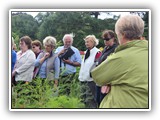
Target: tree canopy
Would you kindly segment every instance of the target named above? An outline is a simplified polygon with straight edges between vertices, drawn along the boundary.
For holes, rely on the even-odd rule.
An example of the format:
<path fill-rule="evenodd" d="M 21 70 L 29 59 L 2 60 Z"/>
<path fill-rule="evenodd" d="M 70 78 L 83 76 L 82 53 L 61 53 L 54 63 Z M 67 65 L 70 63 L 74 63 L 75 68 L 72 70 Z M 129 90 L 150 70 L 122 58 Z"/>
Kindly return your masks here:
<path fill-rule="evenodd" d="M 49 36 L 54 36 L 57 40 L 58 42 L 62 43 L 62 39 L 65 33 L 66 34 L 71 33 L 75 34 L 73 46 L 77 47 L 80 50 L 85 50 L 84 38 L 88 35 L 95 35 L 98 40 L 100 41 L 98 47 L 105 46 L 103 45 L 103 41 L 101 38 L 102 31 L 106 29 L 109 29 L 114 31 L 115 23 L 119 17 L 120 16 L 115 16 L 112 18 L 109 17 L 104 19 L 99 19 L 100 12 L 84 12 L 80 11 L 74 12 L 61 11 L 59 12 L 40 12 L 34 17 L 28 14 L 20 12 L 16 13 L 12 13 L 11 26 L 12 35 L 16 41 L 17 44 L 19 39 L 19 38 L 25 35 L 31 36 L 32 40 L 38 39 L 42 42 L 45 37 L 51 35 Z M 142 17 L 144 21 L 148 24 L 148 14 L 143 12 L 143 16 Z M 144 34 L 147 39 L 148 37 L 148 26 L 145 26 L 146 29 Z M 106 12 L 106 14 L 111 14 L 107 12 Z"/>

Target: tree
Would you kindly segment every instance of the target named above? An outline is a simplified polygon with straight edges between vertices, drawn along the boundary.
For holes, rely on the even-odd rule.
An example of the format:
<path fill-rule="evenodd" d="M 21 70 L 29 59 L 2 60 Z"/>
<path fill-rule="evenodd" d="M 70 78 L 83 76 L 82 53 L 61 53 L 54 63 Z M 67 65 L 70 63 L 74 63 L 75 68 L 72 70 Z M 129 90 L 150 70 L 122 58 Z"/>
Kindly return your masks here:
<path fill-rule="evenodd" d="M 16 14 L 12 14 L 11 24 L 11 28 L 12 32 L 16 34 L 20 37 L 25 36 L 23 35 L 27 35 L 29 36 L 33 39 L 37 38 L 36 37 L 36 34 L 38 29 L 38 25 L 37 21 L 33 18 L 34 17 L 25 13 L 20 12 Z"/>
<path fill-rule="evenodd" d="M 91 12 L 90 15 L 94 15 L 95 18 L 98 19 L 98 15 L 100 15 L 100 12 Z"/>

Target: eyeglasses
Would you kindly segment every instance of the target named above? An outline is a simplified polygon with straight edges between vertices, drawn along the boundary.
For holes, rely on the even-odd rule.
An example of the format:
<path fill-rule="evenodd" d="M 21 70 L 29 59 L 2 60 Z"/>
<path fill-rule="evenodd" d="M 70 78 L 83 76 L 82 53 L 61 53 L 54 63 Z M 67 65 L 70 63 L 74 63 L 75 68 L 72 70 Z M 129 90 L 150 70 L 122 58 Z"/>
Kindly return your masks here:
<path fill-rule="evenodd" d="M 52 46 L 50 45 L 44 45 L 44 47 L 46 47 L 50 48 Z"/>
<path fill-rule="evenodd" d="M 103 38 L 103 40 L 109 41 L 109 40 L 113 38 Z"/>

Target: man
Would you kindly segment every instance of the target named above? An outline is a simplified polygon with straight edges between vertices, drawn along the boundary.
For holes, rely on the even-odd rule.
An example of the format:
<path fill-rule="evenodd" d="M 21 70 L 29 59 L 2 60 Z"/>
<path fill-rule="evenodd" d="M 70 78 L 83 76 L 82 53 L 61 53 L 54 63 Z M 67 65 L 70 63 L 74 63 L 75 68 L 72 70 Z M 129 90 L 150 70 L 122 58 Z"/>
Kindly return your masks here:
<path fill-rule="evenodd" d="M 92 71 L 92 76 L 94 81 L 98 84 L 103 86 L 104 85 L 109 85 L 110 89 L 108 90 L 107 88 L 106 92 L 110 91 L 109 92 L 107 96 L 105 96 L 100 105 L 100 108 L 148 108 L 148 41 L 144 40 L 141 39 L 144 31 L 144 22 L 139 16 L 135 15 L 125 15 L 127 16 L 120 17 L 115 26 L 115 31 L 117 35 L 118 39 L 120 45 L 116 48 L 115 52 L 111 55 L 108 58 Z"/>
<path fill-rule="evenodd" d="M 62 79 L 63 78 L 69 77 L 69 81 L 67 81 L 67 83 L 69 83 L 70 84 L 76 72 L 76 67 L 79 67 L 81 64 L 81 57 L 80 53 L 78 49 L 72 46 L 73 42 L 73 36 L 74 38 L 73 34 L 65 34 L 63 38 L 63 40 L 64 46 L 61 46 L 56 49 L 55 53 L 58 53 L 58 55 L 60 59 L 60 66 Z M 69 90 L 70 91 L 68 87 L 67 94 L 69 94 Z M 66 81 L 63 81 L 64 84 Z"/>

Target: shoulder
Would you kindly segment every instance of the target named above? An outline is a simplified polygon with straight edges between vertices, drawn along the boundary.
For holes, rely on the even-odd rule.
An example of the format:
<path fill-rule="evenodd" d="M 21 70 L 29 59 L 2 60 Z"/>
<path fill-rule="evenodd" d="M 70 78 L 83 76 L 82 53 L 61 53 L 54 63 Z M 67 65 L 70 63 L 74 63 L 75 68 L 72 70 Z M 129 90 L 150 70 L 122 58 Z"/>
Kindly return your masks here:
<path fill-rule="evenodd" d="M 55 49 L 55 53 L 59 53 L 64 47 L 65 46 L 60 46 Z"/>
<path fill-rule="evenodd" d="M 97 47 L 93 48 L 98 52 L 100 52 L 100 51 Z"/>
<path fill-rule="evenodd" d="M 15 57 L 16 53 L 13 49 L 12 51 L 12 55 L 14 55 Z"/>
<path fill-rule="evenodd" d="M 28 54 L 35 55 L 33 51 L 29 49 L 27 52 Z"/>
<path fill-rule="evenodd" d="M 60 46 L 56 48 L 56 50 L 60 50 L 63 49 L 64 46 Z"/>
<path fill-rule="evenodd" d="M 71 45 L 71 49 L 76 52 L 80 52 L 79 51 L 76 47 L 72 46 Z"/>
<path fill-rule="evenodd" d="M 17 55 L 21 54 L 23 52 L 21 50 L 17 52 Z"/>

